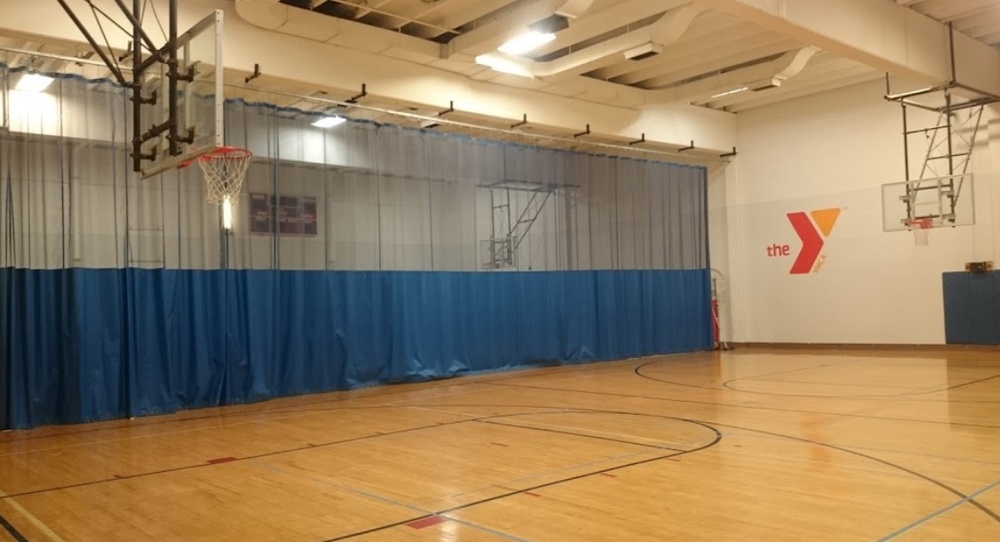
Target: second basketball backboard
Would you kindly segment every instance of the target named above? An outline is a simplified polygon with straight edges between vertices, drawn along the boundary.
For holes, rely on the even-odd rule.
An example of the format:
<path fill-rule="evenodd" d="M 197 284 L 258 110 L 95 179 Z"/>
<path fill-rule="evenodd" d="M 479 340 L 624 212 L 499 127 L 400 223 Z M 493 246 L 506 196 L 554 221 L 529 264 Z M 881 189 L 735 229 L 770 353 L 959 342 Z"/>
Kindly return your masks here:
<path fill-rule="evenodd" d="M 970 225 L 975 224 L 974 186 L 972 174 L 959 175 L 886 184 L 882 186 L 883 228 L 886 232 L 911 230 L 915 221 L 928 220 L 930 227 L 946 227 Z"/>

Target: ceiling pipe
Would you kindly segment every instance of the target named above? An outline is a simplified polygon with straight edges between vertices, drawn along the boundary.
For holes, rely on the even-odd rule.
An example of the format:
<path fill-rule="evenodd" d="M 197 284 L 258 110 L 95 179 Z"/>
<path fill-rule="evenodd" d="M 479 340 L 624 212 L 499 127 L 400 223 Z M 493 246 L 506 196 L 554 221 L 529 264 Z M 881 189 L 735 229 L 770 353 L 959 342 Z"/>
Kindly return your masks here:
<path fill-rule="evenodd" d="M 652 102 L 667 102 L 690 101 L 708 97 L 721 91 L 730 94 L 747 91 L 756 92 L 779 87 L 786 81 L 802 72 L 812 58 L 820 52 L 819 48 L 810 46 L 788 52 L 769 62 L 723 73 L 688 83 L 672 87 L 647 91 L 649 97 Z"/>
<path fill-rule="evenodd" d="M 619 62 L 631 52 L 650 54 L 658 54 L 661 49 L 669 46 L 678 41 L 691 26 L 694 20 L 707 9 L 693 3 L 663 14 L 656 22 L 639 29 L 629 32 L 550 61 L 536 61 L 495 53 L 491 54 L 520 65 L 524 70 L 524 74 L 543 79 L 558 79 L 581 74 Z"/>

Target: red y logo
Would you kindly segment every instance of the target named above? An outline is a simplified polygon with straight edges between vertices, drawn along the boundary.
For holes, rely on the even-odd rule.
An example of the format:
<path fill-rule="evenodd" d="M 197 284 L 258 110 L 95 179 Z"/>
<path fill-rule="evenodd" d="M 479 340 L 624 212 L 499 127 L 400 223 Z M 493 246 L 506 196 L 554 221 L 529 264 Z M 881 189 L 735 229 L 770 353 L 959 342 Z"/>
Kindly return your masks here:
<path fill-rule="evenodd" d="M 791 269 L 790 274 L 807 274 L 812 271 L 824 245 L 823 236 L 829 236 L 842 209 L 834 208 L 813 211 L 809 213 L 802 212 L 788 213 L 787 216 L 797 234 L 802 242 L 802 247 Z"/>

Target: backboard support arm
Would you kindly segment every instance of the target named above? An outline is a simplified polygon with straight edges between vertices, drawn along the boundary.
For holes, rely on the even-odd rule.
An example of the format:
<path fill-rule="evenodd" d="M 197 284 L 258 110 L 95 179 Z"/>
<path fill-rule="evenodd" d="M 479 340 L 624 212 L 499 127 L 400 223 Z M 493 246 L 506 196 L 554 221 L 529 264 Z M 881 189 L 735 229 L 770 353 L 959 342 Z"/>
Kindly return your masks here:
<path fill-rule="evenodd" d="M 128 86 L 128 82 L 125 79 L 123 74 L 117 65 L 98 43 L 65 0 L 58 0 L 59 4 L 71 19 L 74 24 L 108 68 L 114 76 L 117 82 L 124 86 Z"/>
<path fill-rule="evenodd" d="M 131 70 L 126 72 L 112 59 L 113 52 L 101 46 L 66 0 L 58 0 L 61 6 L 92 48 L 111 72 L 117 83 L 130 90 L 133 116 L 131 151 L 132 164 L 134 172 L 143 172 L 143 161 L 154 160 L 157 154 L 156 150 L 144 154 L 143 146 L 152 139 L 165 135 L 167 155 L 176 157 L 182 154 L 181 144 L 193 142 L 193 133 L 181 134 L 179 116 L 179 81 L 189 81 L 193 78 L 191 73 L 180 74 L 178 54 L 178 0 L 168 0 L 168 33 L 167 43 L 158 49 L 149 35 L 141 26 L 140 14 L 142 10 L 142 0 L 132 0 L 131 11 L 124 0 L 114 0 L 131 27 L 131 40 L 130 44 Z M 167 85 L 166 96 L 159 96 L 155 91 L 149 96 L 144 96 L 144 80 L 149 69 L 158 63 L 165 63 L 167 67 L 165 76 Z M 143 132 L 142 109 L 143 104 L 154 104 L 161 99 L 166 100 L 167 120 Z M 126 77 L 127 72 L 132 77 L 130 82 Z M 148 56 L 144 58 L 144 49 L 148 51 Z"/>

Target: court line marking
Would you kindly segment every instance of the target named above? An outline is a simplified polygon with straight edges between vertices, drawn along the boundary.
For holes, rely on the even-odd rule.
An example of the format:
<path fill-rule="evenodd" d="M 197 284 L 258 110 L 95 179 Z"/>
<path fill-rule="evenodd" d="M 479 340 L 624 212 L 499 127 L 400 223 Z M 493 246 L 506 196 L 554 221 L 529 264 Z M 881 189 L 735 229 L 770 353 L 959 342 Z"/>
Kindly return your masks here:
<path fill-rule="evenodd" d="M 0 515 L 0 526 L 5 531 L 17 542 L 28 542 L 26 538 L 7 520 L 4 516 Z"/>
<path fill-rule="evenodd" d="M 516 489 L 506 486 L 511 486 L 521 482 L 525 482 L 569 471 L 593 466 L 612 461 L 624 460 L 641 456 L 655 453 L 655 450 L 643 450 L 619 455 L 611 456 L 601 459 L 546 471 L 528 476 L 507 480 L 497 484 L 492 484 L 475 488 L 459 493 L 453 494 L 452 497 L 460 497 L 489 490 L 495 488 L 507 491 L 517 491 Z"/>
<path fill-rule="evenodd" d="M 51 540 L 55 542 L 66 542 L 56 533 L 43 522 L 25 508 L 13 498 L 9 497 L 3 490 L 0 490 L 0 499 L 6 502 L 16 511 L 26 519 L 34 526 Z M 19 542 L 27 542 L 28 539 L 22 534 L 0 514 L 0 524 Z"/>
<path fill-rule="evenodd" d="M 1000 516 L 994 511 L 968 495 L 943 482 L 914 470 L 902 466 L 884 459 L 836 445 L 804 438 L 764 430 L 749 428 L 718 422 L 710 422 L 714 425 L 756 433 L 774 436 L 825 447 L 871 460 L 907 473 L 931 483 L 967 501 L 1000 524 Z"/>
<path fill-rule="evenodd" d="M 312 409 L 284 412 L 274 412 L 274 416 L 268 420 L 251 420 L 241 419 L 222 425 L 199 427 L 187 429 L 182 429 L 116 438 L 105 439 L 64 445 L 25 449 L 14 451 L 0 452 L 0 457 L 10 457 L 77 448 L 130 441 L 206 431 L 216 432 L 231 429 L 250 424 L 276 424 L 288 420 L 313 416 L 340 410 L 350 410 L 368 408 L 418 408 L 410 405 L 399 405 L 395 402 L 382 405 L 355 407 Z M 456 394 L 451 394 L 439 397 L 448 397 L 458 395 L 476 393 L 472 390 Z M 448 411 L 438 410 L 443 413 Z M 458 413 L 449 413 L 455 415 Z"/>
<path fill-rule="evenodd" d="M 642 413 L 626 412 L 603 411 L 592 409 L 587 410 L 593 413 L 611 413 L 667 419 L 685 422 L 709 429 L 715 434 L 715 438 L 710 442 L 694 449 L 663 455 L 574 476 L 517 490 L 457 506 L 436 513 L 442 516 L 465 509 L 521 494 L 529 494 L 535 490 L 554 486 L 613 471 L 664 460 L 701 451 L 713 447 L 722 440 L 722 433 L 706 422 L 685 418 Z M 422 518 L 414 518 L 405 522 L 386 525 L 329 539 L 323 542 L 336 542 L 396 527 Z"/>
<path fill-rule="evenodd" d="M 683 387 L 719 391 L 731 391 L 759 395 L 782 397 L 803 397 L 815 399 L 845 399 L 852 400 L 863 399 L 876 401 L 897 402 L 907 401 L 918 402 L 982 403 L 996 404 L 1000 401 L 969 401 L 921 399 L 908 399 L 911 397 L 929 395 L 991 380 L 1000 377 L 999 375 L 931 391 L 915 392 L 905 392 L 896 394 L 839 396 L 831 395 L 812 395 L 766 392 L 747 390 L 734 387 L 730 385 L 743 379 L 733 379 L 722 382 L 721 387 L 716 387 L 685 383 L 655 377 L 643 374 L 642 370 L 650 366 L 661 364 L 670 360 L 654 360 L 641 365 L 633 371 L 637 376 L 650 380 Z"/>
<path fill-rule="evenodd" d="M 883 537 L 879 538 L 877 542 L 887 542 L 896 538 L 936 518 L 941 516 L 962 505 L 974 503 L 976 497 L 988 492 L 996 487 L 1000 486 L 1000 481 L 996 481 L 968 495 L 963 498 L 928 515 L 912 522 Z"/>
<path fill-rule="evenodd" d="M 676 451 L 683 451 L 683 449 L 657 444 L 623 440 L 631 435 L 598 431 L 589 431 L 589 433 L 574 433 L 566 430 L 574 428 L 565 426 L 539 423 L 525 424 L 502 423 L 493 421 L 483 420 L 478 420 L 477 423 L 480 423 L 541 431 L 590 438 L 630 445 L 658 449 L 662 449 Z M 648 439 L 640 437 L 633 437 L 637 440 L 645 440 L 653 442 L 652 439 Z"/>
<path fill-rule="evenodd" d="M 791 413 L 812 414 L 880 420 L 942 425 L 971 427 L 1000 430 L 1000 426 L 946 421 L 924 420 L 883 416 L 879 416 L 832 412 L 782 408 L 719 402 L 699 401 L 691 399 L 677 399 L 644 395 L 630 395 L 598 391 L 547 387 L 513 384 L 491 383 L 486 385 L 506 387 L 514 387 L 571 393 L 579 393 L 603 395 L 623 398 L 673 402 L 740 409 L 762 410 Z"/>
<path fill-rule="evenodd" d="M 943 391 L 949 391 L 984 382 L 1000 378 L 1000 374 L 994 374 L 994 375 L 984 378 L 971 381 L 965 383 L 959 384 L 944 388 L 936 389 L 936 386 L 933 386 L 916 390 L 914 392 L 900 395 L 920 395 L 936 393 Z"/>
<path fill-rule="evenodd" d="M 374 493 L 360 489 L 331 482 L 332 481 L 314 477 L 309 478 L 323 485 L 339 489 L 349 493 L 353 493 L 372 500 L 408 509 L 424 515 L 393 524 L 393 527 L 407 525 L 412 522 L 433 517 L 437 517 L 505 538 L 517 542 L 531 542 L 507 533 L 471 522 L 450 517 L 439 514 L 426 509 Z M 264 469 L 275 471 L 294 476 L 301 476 L 301 473 L 294 472 L 273 464 L 255 461 L 250 464 L 259 463 Z"/>
<path fill-rule="evenodd" d="M 431 429 L 473 421 L 464 419 L 447 422 L 443 422 L 431 425 L 413 427 L 389 432 L 363 435 L 340 440 L 265 453 L 249 456 L 239 457 L 235 460 L 219 465 L 215 465 L 207 463 L 199 463 L 168 469 L 140 473 L 112 478 L 89 481 L 5 495 L 0 495 L 0 499 L 9 501 L 16 497 L 31 495 L 121 481 L 130 479 L 171 473 L 194 469 L 212 467 L 220 467 L 234 463 L 289 453 L 310 450 L 382 437 L 395 435 L 422 430 Z"/>

